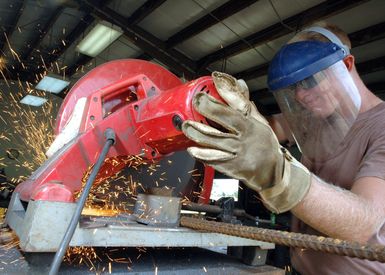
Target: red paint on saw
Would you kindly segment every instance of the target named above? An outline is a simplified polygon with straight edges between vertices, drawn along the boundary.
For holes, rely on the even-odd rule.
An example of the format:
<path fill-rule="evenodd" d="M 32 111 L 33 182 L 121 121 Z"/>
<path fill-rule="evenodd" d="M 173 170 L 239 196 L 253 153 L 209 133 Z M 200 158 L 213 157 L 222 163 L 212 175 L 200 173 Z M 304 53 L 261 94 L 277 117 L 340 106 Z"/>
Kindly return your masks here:
<path fill-rule="evenodd" d="M 195 111 L 192 106 L 192 99 L 195 93 L 204 92 L 220 99 L 212 81 L 211 77 L 202 77 L 184 84 L 174 75 L 158 65 L 139 60 L 119 60 L 104 64 L 92 70 L 75 85 L 67 96 L 58 114 L 56 129 L 56 134 L 62 132 L 71 117 L 77 100 L 86 97 L 86 105 L 81 117 L 80 130 L 76 137 L 68 143 L 50 158 L 29 178 L 24 182 L 17 186 L 16 190 L 23 201 L 38 200 L 72 202 L 74 198 L 73 194 L 81 189 L 81 178 L 88 167 L 94 164 L 105 141 L 103 134 L 107 128 L 112 128 L 116 134 L 116 142 L 106 157 L 120 160 L 106 162 L 99 173 L 97 178 L 109 177 L 122 169 L 126 164 L 123 160 L 128 156 L 139 155 L 149 160 L 161 158 L 179 150 L 184 150 L 193 144 L 180 130 L 181 123 L 186 120 L 193 120 L 207 123 L 204 117 Z M 214 173 L 212 169 L 207 167 L 204 175 L 203 190 L 201 202 L 208 202 Z"/>

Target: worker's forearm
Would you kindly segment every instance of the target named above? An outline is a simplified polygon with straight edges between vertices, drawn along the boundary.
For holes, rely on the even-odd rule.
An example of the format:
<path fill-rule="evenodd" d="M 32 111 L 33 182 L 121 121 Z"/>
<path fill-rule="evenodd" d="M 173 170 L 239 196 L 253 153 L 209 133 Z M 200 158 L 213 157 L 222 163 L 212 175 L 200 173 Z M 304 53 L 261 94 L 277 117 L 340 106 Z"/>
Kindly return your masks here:
<path fill-rule="evenodd" d="M 362 242 L 366 242 L 378 229 L 384 219 L 383 212 L 369 201 L 347 190 L 342 189 L 333 185 L 328 184 L 313 175 L 311 186 L 309 192 L 299 204 L 292 209 L 292 213 L 301 220 L 315 229 L 331 237 Z"/>

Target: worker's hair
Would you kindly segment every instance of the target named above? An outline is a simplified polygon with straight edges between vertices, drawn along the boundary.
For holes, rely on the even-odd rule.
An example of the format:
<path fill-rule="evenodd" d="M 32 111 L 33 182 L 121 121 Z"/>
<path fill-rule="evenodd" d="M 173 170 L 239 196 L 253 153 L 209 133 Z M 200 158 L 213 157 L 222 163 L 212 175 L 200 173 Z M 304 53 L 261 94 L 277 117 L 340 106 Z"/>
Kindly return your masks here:
<path fill-rule="evenodd" d="M 346 32 L 345 32 L 340 28 L 337 26 L 333 24 L 322 21 L 317 23 L 316 23 L 310 27 L 321 27 L 326 29 L 334 33 L 341 41 L 344 44 L 350 49 L 351 49 L 351 42 Z M 300 32 L 295 35 L 292 39 L 288 41 L 288 45 L 290 43 L 307 40 L 315 40 L 320 41 L 329 42 L 329 39 L 319 33 L 309 31 L 311 32 Z"/>

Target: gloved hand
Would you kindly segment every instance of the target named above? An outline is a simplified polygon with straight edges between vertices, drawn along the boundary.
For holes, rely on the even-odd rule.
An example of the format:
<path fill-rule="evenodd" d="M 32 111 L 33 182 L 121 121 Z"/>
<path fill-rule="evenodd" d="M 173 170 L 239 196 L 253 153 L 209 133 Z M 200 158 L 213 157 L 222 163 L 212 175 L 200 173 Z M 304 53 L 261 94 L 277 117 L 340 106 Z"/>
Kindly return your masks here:
<path fill-rule="evenodd" d="M 254 104 L 248 100 L 248 89 L 244 82 L 224 73 L 214 72 L 212 75 L 215 86 L 219 94 L 228 105 L 223 104 L 208 94 L 202 93 L 196 94 L 193 99 L 193 106 L 200 114 L 224 127 L 229 132 L 222 132 L 210 126 L 194 121 L 185 121 L 181 127 L 186 136 L 197 143 L 201 147 L 191 147 L 187 150 L 191 155 L 230 177 L 241 180 L 250 188 L 259 192 L 266 206 L 272 211 L 278 213 L 288 211 L 301 201 L 309 189 L 311 177 L 309 171 L 289 154 L 280 144 L 265 118 L 258 112 Z"/>

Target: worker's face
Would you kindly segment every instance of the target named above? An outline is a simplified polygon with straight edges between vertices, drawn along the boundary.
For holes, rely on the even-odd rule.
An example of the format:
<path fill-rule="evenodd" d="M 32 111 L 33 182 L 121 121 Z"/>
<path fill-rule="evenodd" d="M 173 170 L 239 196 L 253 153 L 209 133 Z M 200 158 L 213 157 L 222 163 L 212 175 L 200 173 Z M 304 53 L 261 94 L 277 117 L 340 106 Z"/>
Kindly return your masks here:
<path fill-rule="evenodd" d="M 310 77 L 275 92 L 274 94 L 281 109 L 288 123 L 298 145 L 304 155 L 313 160 L 324 161 L 335 152 L 353 124 L 359 112 L 361 101 L 359 91 L 356 86 L 343 61 L 339 61 L 328 68 L 314 74 Z"/>
<path fill-rule="evenodd" d="M 309 111 L 314 115 L 321 118 L 326 118 L 332 114 L 336 109 L 338 105 L 338 99 L 336 95 L 339 92 L 334 90 L 333 89 L 332 85 L 326 80 L 319 79 L 317 80 L 311 78 L 304 81 L 299 82 L 295 87 L 295 98 L 303 107 Z"/>

